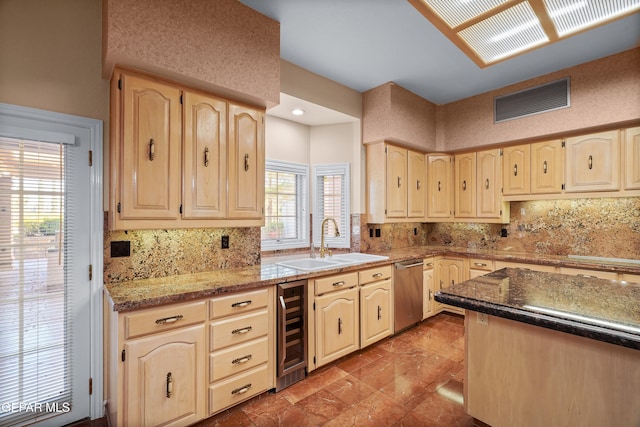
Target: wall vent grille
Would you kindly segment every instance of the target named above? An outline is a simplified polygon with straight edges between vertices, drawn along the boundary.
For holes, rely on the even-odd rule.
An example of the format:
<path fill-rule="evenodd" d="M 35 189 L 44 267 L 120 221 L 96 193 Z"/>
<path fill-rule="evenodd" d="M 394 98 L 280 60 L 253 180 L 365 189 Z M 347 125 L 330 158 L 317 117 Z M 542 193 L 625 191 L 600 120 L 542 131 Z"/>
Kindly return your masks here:
<path fill-rule="evenodd" d="M 541 113 L 569 107 L 570 105 L 570 78 L 567 77 L 562 79 L 524 90 L 506 95 L 495 97 L 494 102 L 494 121 L 497 123 Z"/>

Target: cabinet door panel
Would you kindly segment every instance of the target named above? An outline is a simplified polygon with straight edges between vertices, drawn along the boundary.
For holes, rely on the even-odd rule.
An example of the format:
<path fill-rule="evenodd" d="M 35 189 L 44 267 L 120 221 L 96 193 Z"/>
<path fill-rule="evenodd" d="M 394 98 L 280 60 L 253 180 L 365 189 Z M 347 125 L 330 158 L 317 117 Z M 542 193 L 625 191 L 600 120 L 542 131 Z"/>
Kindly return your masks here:
<path fill-rule="evenodd" d="M 521 146 L 508 147 L 503 150 L 503 194 L 506 195 L 530 194 L 530 145 L 523 145 Z"/>
<path fill-rule="evenodd" d="M 478 200 L 477 207 L 477 217 L 484 218 L 497 218 L 501 216 L 501 190 L 502 186 L 501 179 L 502 172 L 500 154 L 498 149 L 483 151 L 477 153 L 477 196 Z"/>
<path fill-rule="evenodd" d="M 625 130 L 625 189 L 630 190 L 636 190 L 640 189 L 640 127 Z"/>
<path fill-rule="evenodd" d="M 391 335 L 393 331 L 393 322 L 391 284 L 390 279 L 382 282 L 363 287 L 360 289 L 360 304 L 362 316 L 361 321 L 361 335 L 362 343 L 361 348 L 371 344 Z"/>
<path fill-rule="evenodd" d="M 315 313 L 316 329 L 316 362 L 318 367 L 337 359 L 358 349 L 360 328 L 359 323 L 359 308 L 358 287 L 351 289 L 333 293 L 321 297 L 317 297 L 315 301 L 316 305 Z"/>
<path fill-rule="evenodd" d="M 387 217 L 407 217 L 407 150 L 389 145 L 387 148 L 387 172 L 386 187 L 387 198 L 386 203 Z"/>
<path fill-rule="evenodd" d="M 121 219 L 179 219 L 181 161 L 181 122 L 180 89 L 151 80 L 122 74 L 122 94 L 123 98 L 122 113 L 123 119 L 121 161 Z"/>
<path fill-rule="evenodd" d="M 435 314 L 435 305 L 436 303 L 433 298 L 434 290 L 434 271 L 432 266 L 431 268 L 423 270 L 423 320 Z"/>
<path fill-rule="evenodd" d="M 426 170 L 425 155 L 421 153 L 410 151 L 408 151 L 408 201 L 407 208 L 408 217 L 415 218 L 423 218 L 425 215 L 425 206 L 426 200 L 425 193 Z"/>
<path fill-rule="evenodd" d="M 183 183 L 184 193 L 184 201 L 183 218 L 223 218 L 226 214 L 226 177 L 227 171 L 226 106 L 225 102 L 209 96 L 186 92 L 184 96 L 184 179 Z"/>
<path fill-rule="evenodd" d="M 455 216 L 463 218 L 471 218 L 476 216 L 476 191 L 475 187 L 476 177 L 476 152 L 456 155 L 454 164 L 455 172 Z"/>
<path fill-rule="evenodd" d="M 433 218 L 450 218 L 452 214 L 453 196 L 453 189 L 451 186 L 453 179 L 452 174 L 451 155 L 427 155 L 427 162 L 428 186 L 427 205 L 428 217 Z"/>
<path fill-rule="evenodd" d="M 229 135 L 229 170 L 228 217 L 233 218 L 261 218 L 264 204 L 264 156 L 263 113 L 257 110 L 230 104 L 229 109 L 229 123 L 228 127 Z"/>
<path fill-rule="evenodd" d="M 125 345 L 127 366 L 125 372 L 125 424 L 133 426 L 155 426 L 159 425 L 182 426 L 189 425 L 204 417 L 205 409 L 204 391 L 206 387 L 204 380 L 204 360 L 205 350 L 204 324 L 129 341 Z"/>
<path fill-rule="evenodd" d="M 570 192 L 607 191 L 619 190 L 619 130 L 571 138 L 566 139 L 566 182 L 565 191 Z"/>
<path fill-rule="evenodd" d="M 535 143 L 531 145 L 531 192 L 534 194 L 559 194 L 562 190 L 563 174 L 562 151 L 562 140 L 555 140 L 553 141 Z"/>

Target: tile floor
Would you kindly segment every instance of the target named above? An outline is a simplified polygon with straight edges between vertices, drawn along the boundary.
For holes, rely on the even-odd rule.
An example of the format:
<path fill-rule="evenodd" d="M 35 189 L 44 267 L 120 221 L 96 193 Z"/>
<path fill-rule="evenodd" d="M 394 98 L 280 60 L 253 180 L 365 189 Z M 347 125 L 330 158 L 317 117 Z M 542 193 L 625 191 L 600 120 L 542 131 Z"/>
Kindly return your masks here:
<path fill-rule="evenodd" d="M 372 426 L 473 427 L 473 419 L 464 413 L 462 402 L 464 339 L 463 317 L 451 314 L 442 313 L 398 335 L 382 341 L 312 372 L 306 379 L 277 393 L 266 393 L 197 424 L 198 427 L 228 426 Z"/>

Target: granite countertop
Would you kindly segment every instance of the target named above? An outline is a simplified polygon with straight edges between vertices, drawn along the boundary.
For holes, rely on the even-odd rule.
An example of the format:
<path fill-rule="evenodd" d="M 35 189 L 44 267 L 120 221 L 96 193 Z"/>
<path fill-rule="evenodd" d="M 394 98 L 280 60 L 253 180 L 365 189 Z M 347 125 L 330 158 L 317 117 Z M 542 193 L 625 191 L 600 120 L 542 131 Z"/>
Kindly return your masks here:
<path fill-rule="evenodd" d="M 480 277 L 456 284 L 435 293 L 436 301 L 466 309 L 577 335 L 640 350 L 640 284 L 586 277 L 540 272 L 522 269 L 505 268 Z"/>
<path fill-rule="evenodd" d="M 388 256 L 387 260 L 344 266 L 327 270 L 307 272 L 277 265 L 276 262 L 281 261 L 283 257 L 264 257 L 259 265 L 156 278 L 150 278 L 118 283 L 104 284 L 105 290 L 113 305 L 112 309 L 116 311 L 129 311 L 166 304 L 213 296 L 231 292 L 247 290 L 294 281 L 358 270 L 410 259 L 442 255 L 460 255 L 486 259 L 600 270 L 640 275 L 640 263 L 606 262 L 599 260 L 571 258 L 567 257 L 518 253 L 507 251 L 492 251 L 474 250 L 444 246 L 421 246 L 393 250 L 378 254 Z M 307 253 L 287 257 L 288 259 L 307 257 Z"/>

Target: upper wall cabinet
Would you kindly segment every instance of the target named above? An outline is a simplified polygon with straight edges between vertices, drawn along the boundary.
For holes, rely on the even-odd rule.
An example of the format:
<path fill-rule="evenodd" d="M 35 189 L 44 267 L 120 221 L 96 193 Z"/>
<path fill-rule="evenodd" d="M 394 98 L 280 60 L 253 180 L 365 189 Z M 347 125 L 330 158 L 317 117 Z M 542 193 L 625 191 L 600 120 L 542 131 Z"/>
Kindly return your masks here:
<path fill-rule="evenodd" d="M 425 158 L 424 154 L 385 143 L 378 143 L 366 145 L 367 201 L 367 219 L 369 223 L 379 223 L 417 221 L 423 221 L 425 212 Z"/>
<path fill-rule="evenodd" d="M 640 127 L 636 127 L 634 128 L 626 129 L 624 135 L 624 155 L 625 163 L 624 168 L 625 172 L 624 177 L 624 188 L 627 190 L 640 190 Z"/>
<path fill-rule="evenodd" d="M 455 177 L 455 192 L 454 203 L 455 207 L 454 212 L 456 218 L 472 218 L 476 217 L 476 152 L 455 155 L 454 161 Z"/>
<path fill-rule="evenodd" d="M 453 156 L 448 154 L 427 154 L 427 221 L 449 220 L 453 218 L 454 196 L 453 184 L 454 180 L 453 171 Z"/>
<path fill-rule="evenodd" d="M 562 192 L 563 174 L 563 153 L 561 140 L 554 140 L 531 144 L 531 194 L 558 194 Z"/>
<path fill-rule="evenodd" d="M 531 158 L 530 144 L 508 147 L 503 150 L 503 195 L 530 194 L 531 175 L 530 170 L 530 156 Z"/>
<path fill-rule="evenodd" d="M 251 107 L 239 106 L 217 97 L 184 88 L 172 83 L 124 70 L 116 69 L 112 78 L 111 93 L 111 144 L 110 229 L 138 229 L 243 226 L 258 226 L 263 224 L 264 174 L 264 128 L 263 111 Z"/>
<path fill-rule="evenodd" d="M 620 131 L 616 130 L 607 132 L 569 138 L 565 140 L 566 152 L 565 171 L 566 175 L 565 184 L 565 191 L 570 192 L 612 191 L 620 189 L 619 140 Z"/>

